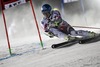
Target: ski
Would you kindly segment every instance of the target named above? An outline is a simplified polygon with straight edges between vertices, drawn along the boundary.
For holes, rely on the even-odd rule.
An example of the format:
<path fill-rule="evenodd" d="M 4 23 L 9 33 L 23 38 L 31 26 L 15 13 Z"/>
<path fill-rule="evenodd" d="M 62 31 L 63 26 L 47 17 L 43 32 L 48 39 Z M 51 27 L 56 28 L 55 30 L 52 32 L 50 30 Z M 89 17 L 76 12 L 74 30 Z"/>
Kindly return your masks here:
<path fill-rule="evenodd" d="M 74 39 L 74 40 L 64 42 L 56 44 L 54 44 L 50 47 L 55 48 L 59 48 L 63 47 L 68 46 L 77 42 L 79 41 L 77 40 Z"/>
<path fill-rule="evenodd" d="M 83 39 L 79 41 L 79 44 L 92 43 L 93 42 L 100 41 L 100 34 L 97 34 L 97 35 L 91 38 Z"/>
<path fill-rule="evenodd" d="M 70 41 L 62 42 L 63 43 L 54 44 L 50 47 L 55 48 L 59 48 L 72 45 L 77 43 L 81 44 L 90 43 L 98 41 L 100 41 L 100 34 L 96 36 L 91 38 L 81 38 L 79 39 L 77 38 Z"/>

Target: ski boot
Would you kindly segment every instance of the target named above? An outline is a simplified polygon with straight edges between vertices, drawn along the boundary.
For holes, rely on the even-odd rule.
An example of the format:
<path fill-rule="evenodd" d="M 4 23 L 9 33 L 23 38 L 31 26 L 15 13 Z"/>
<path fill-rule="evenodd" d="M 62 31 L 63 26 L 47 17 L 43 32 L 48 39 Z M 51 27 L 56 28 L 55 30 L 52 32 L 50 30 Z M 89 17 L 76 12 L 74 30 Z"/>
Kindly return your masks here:
<path fill-rule="evenodd" d="M 67 35 L 64 39 L 67 41 L 71 41 L 76 39 L 76 37 L 68 36 Z"/>

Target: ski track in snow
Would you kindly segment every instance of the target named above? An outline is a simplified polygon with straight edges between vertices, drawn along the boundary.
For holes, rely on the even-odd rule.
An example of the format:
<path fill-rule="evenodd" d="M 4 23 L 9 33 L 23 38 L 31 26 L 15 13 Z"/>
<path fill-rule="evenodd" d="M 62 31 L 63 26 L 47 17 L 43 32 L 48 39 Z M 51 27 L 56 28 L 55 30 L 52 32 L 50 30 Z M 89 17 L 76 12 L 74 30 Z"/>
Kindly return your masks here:
<path fill-rule="evenodd" d="M 35 45 L 37 44 L 34 45 L 34 43 L 30 44 L 24 44 L 20 46 L 14 47 L 11 49 L 15 49 L 13 51 L 15 54 L 11 56 L 10 57 L 7 53 L 7 55 L 2 57 L 1 59 L 0 57 L 0 67 L 7 67 L 5 66 L 14 67 L 67 67 L 65 66 L 72 67 L 99 67 L 100 65 L 100 47 L 99 49 L 100 45 L 99 44 L 100 42 L 98 42 L 90 44 L 86 44 L 80 45 L 81 44 L 76 44 L 72 46 L 58 49 L 54 49 L 50 48 L 50 44 L 48 43 L 52 42 L 51 43 L 55 40 L 51 41 L 53 40 L 45 42 L 46 46 L 45 44 L 46 49 L 42 50 L 39 44 Z"/>

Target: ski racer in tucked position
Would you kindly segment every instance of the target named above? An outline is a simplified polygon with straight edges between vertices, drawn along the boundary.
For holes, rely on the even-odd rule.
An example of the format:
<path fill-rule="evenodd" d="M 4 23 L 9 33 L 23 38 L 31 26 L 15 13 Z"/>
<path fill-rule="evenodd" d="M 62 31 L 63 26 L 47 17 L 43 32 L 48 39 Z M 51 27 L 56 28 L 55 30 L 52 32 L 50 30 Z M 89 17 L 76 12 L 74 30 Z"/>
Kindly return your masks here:
<path fill-rule="evenodd" d="M 44 16 L 42 22 L 41 20 L 41 24 L 44 30 L 49 36 L 49 37 L 53 38 L 51 37 L 55 36 L 59 38 L 62 38 L 68 40 L 68 41 L 75 38 L 77 36 L 88 37 L 92 37 L 96 34 L 93 32 L 81 30 L 77 30 L 77 31 L 70 25 L 64 20 L 63 20 L 59 11 L 57 10 L 52 10 L 52 8 L 49 4 L 45 4 L 43 5 L 42 5 L 41 9 L 42 13 Z M 74 35 L 75 37 L 73 37 Z"/>

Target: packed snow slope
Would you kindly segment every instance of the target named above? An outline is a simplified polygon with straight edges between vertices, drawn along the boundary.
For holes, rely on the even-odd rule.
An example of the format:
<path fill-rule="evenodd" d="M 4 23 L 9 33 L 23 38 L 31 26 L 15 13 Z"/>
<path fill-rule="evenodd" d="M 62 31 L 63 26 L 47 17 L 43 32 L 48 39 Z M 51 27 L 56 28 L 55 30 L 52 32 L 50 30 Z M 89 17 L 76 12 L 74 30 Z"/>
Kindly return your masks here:
<path fill-rule="evenodd" d="M 4 54 L 0 55 L 3 57 L 1 58 L 0 59 L 0 67 L 99 67 L 100 65 L 100 42 L 98 42 L 90 44 L 85 44 L 81 45 L 79 44 L 71 45 L 73 46 L 58 49 L 54 49 L 50 48 L 50 44 L 51 44 L 58 41 L 59 40 L 55 41 L 57 40 L 51 40 L 47 42 L 45 42 L 45 48 L 47 49 L 41 50 L 43 49 L 38 49 L 40 48 L 38 44 L 32 43 L 28 44 L 24 44 L 21 46 L 13 47 L 13 53 L 15 53 L 14 55 L 10 56 L 8 54 Z M 3 49 L 1 53 L 5 51 Z"/>
<path fill-rule="evenodd" d="M 11 46 L 12 52 L 12 57 L 9 53 L 6 38 L 3 21 L 1 11 L 0 12 L 0 67 L 100 67 L 100 41 L 88 44 L 78 44 L 78 43 L 73 45 L 58 49 L 53 49 L 52 50 L 51 45 L 55 43 L 59 43 L 64 41 L 63 39 L 59 39 L 55 37 L 51 39 L 45 35 L 44 34 L 42 28 L 41 30 L 40 22 L 43 16 L 41 13 L 41 6 L 43 3 L 47 3 L 51 4 L 54 9 L 54 7 L 59 8 L 60 13 L 61 11 L 61 5 L 60 0 L 55 2 L 54 2 L 51 0 L 33 0 L 33 2 L 37 19 L 39 26 L 45 49 L 43 50 L 40 45 L 37 31 L 36 26 L 34 21 L 34 17 L 33 17 L 31 8 L 29 3 L 24 4 L 20 6 L 14 7 L 16 8 L 11 8 L 7 10 L 4 11 L 5 13 L 7 24 L 8 32 Z M 100 1 L 98 0 L 90 1 L 92 0 L 84 0 L 83 2 L 85 11 L 83 11 L 79 0 L 79 2 L 70 3 L 68 4 L 64 4 L 64 15 L 61 16 L 70 24 L 74 26 L 78 25 L 83 26 L 96 27 L 100 27 L 100 18 L 99 20 L 100 15 L 99 10 L 100 12 L 100 4 L 99 6 Z M 90 30 L 100 33 L 100 29 L 87 29 Z M 77 29 L 76 27 L 75 29 Z"/>

